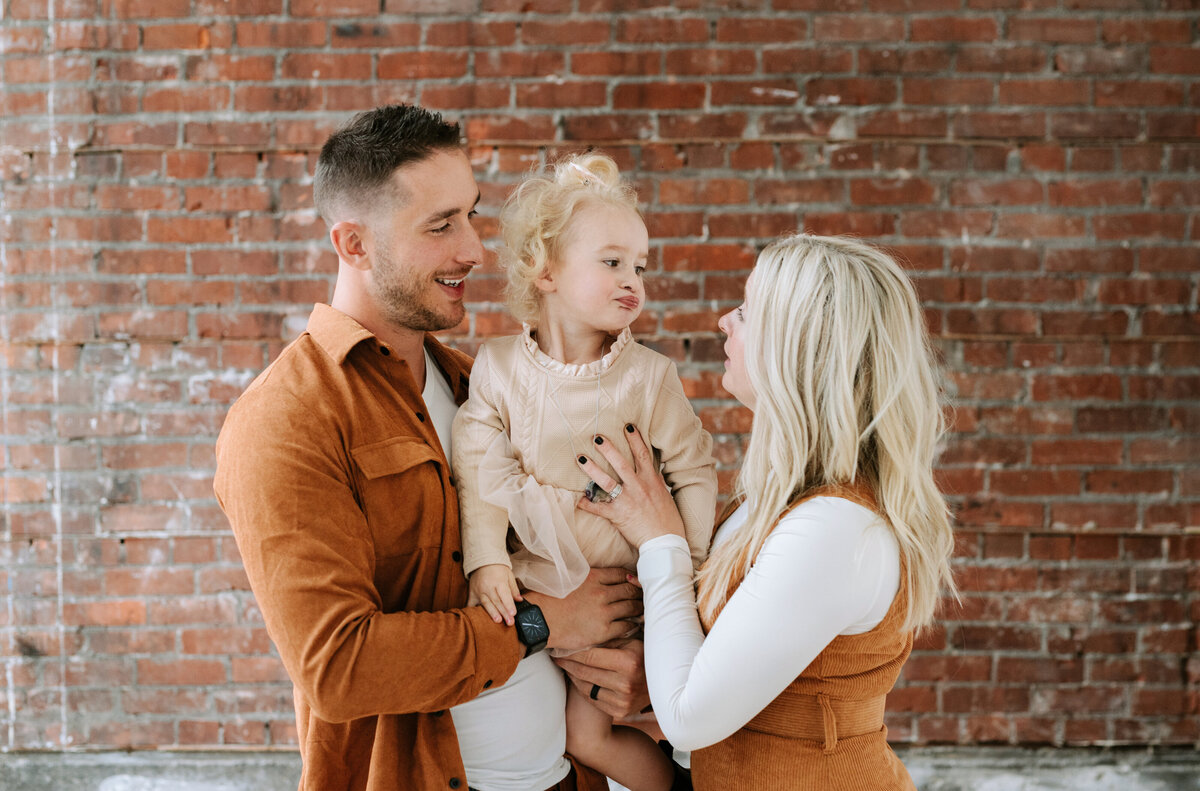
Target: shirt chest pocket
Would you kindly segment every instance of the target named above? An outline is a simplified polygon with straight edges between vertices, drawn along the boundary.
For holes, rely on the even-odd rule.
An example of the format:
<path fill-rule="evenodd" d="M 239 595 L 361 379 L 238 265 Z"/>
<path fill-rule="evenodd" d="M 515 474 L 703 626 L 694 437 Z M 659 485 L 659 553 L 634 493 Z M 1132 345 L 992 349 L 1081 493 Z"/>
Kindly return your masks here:
<path fill-rule="evenodd" d="M 445 506 L 441 472 L 442 459 L 435 450 L 417 438 L 397 437 L 350 450 L 358 471 L 361 504 L 374 538 L 376 558 L 384 558 L 408 554 L 423 548 L 440 546 L 442 540 Z"/>

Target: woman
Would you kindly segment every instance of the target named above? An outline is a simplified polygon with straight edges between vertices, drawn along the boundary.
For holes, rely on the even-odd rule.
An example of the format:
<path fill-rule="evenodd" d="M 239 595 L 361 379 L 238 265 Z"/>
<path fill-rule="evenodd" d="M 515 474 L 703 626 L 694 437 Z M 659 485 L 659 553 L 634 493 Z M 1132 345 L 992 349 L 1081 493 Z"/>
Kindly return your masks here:
<path fill-rule="evenodd" d="M 581 467 L 614 497 L 609 503 L 580 502 L 579 508 L 608 518 L 639 551 L 638 574 L 645 591 L 646 677 L 658 723 L 675 747 L 691 750 L 695 789 L 913 789 L 911 778 L 886 742 L 882 705 L 912 647 L 913 632 L 931 622 L 941 591 L 954 592 L 949 563 L 953 540 L 944 501 L 933 480 L 934 447 L 943 427 L 929 346 L 915 290 L 899 266 L 880 250 L 853 240 L 800 235 L 775 242 L 762 252 L 746 285 L 745 302 L 718 322 L 727 337 L 724 387 L 755 414 L 730 517 L 720 525 L 693 592 L 692 568 L 678 513 L 636 428 L 626 426 L 633 466 L 602 436 L 594 447 L 616 471 L 616 481 L 588 458 Z"/>

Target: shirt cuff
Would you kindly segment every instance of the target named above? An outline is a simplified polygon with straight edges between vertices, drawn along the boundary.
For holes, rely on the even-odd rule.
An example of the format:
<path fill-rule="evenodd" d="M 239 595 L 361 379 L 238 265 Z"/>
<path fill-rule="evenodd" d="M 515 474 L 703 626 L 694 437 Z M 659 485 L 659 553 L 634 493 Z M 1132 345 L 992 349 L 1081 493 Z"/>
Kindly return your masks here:
<path fill-rule="evenodd" d="M 647 580 L 656 580 L 665 578 L 677 573 L 691 578 L 693 571 L 690 549 L 685 539 L 679 535 L 669 534 L 651 539 L 643 543 L 639 550 L 639 558 L 637 566 L 639 580 L 644 584 Z"/>
<path fill-rule="evenodd" d="M 474 693 L 472 698 L 491 686 L 505 683 L 516 669 L 517 664 L 524 655 L 526 649 L 517 637 L 515 627 L 495 623 L 481 606 L 463 608 L 460 612 L 467 621 L 474 638 L 474 650 L 475 666 L 473 676 Z"/>

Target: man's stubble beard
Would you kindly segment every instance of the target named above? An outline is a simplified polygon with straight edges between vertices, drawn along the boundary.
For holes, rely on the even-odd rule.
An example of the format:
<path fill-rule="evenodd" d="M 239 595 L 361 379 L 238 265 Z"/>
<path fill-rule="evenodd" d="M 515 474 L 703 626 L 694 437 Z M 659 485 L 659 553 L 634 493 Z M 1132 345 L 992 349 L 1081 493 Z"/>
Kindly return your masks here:
<path fill-rule="evenodd" d="M 438 286 L 430 280 L 424 284 L 394 261 L 390 255 L 380 249 L 374 268 L 374 277 L 370 280 L 371 293 L 386 321 L 395 326 L 422 332 L 433 332 L 453 328 L 461 322 L 465 314 L 465 309 L 461 304 L 453 317 L 439 313 L 423 302 L 422 297 L 428 298 L 431 290 Z"/>

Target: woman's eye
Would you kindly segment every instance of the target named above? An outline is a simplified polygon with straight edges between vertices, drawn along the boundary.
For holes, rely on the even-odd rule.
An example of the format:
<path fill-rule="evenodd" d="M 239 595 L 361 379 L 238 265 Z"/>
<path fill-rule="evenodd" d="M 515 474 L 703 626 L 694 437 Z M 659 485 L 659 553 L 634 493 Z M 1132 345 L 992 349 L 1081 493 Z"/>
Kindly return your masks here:
<path fill-rule="evenodd" d="M 744 321 L 743 309 L 740 307 L 736 309 L 736 316 L 739 321 Z"/>

